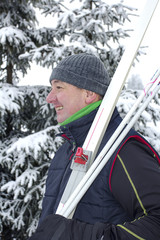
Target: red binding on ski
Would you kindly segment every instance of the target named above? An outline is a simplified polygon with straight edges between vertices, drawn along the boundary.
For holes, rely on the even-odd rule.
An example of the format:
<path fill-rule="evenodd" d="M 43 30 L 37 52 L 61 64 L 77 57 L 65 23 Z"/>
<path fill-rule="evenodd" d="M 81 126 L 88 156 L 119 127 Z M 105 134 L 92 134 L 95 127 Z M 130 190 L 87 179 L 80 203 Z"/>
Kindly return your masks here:
<path fill-rule="evenodd" d="M 74 162 L 77 163 L 85 165 L 88 159 L 88 155 L 85 155 L 83 152 L 83 148 L 79 147 L 78 146 L 77 151 L 75 157 Z"/>

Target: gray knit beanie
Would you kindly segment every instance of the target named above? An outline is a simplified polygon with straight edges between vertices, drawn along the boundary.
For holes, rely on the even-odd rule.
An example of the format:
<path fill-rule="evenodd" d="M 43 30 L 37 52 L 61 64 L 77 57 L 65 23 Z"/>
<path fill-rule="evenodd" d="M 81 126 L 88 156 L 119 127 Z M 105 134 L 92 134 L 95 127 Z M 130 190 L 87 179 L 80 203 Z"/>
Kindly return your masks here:
<path fill-rule="evenodd" d="M 101 95 L 101 96 L 105 95 L 105 93 L 109 85 L 110 81 L 107 71 L 103 64 L 101 60 L 94 55 L 92 54 L 83 53 L 81 54 L 77 54 L 69 56 L 64 59 L 54 68 L 50 77 L 50 82 L 54 79 L 63 81 L 83 89 L 89 90 L 97 93 Z"/>

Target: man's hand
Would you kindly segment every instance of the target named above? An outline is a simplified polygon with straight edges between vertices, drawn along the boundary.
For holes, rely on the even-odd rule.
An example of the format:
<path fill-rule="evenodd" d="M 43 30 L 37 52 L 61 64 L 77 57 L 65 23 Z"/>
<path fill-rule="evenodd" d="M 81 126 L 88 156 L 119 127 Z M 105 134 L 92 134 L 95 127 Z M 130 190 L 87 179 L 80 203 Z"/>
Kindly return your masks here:
<path fill-rule="evenodd" d="M 97 223 L 93 225 L 77 221 L 78 220 L 67 219 L 62 216 L 54 214 L 47 216 L 43 222 L 39 225 L 36 231 L 33 236 L 28 239 L 31 240 L 83 240 L 95 240 L 102 239 L 103 234 L 107 224 L 99 223 Z"/>

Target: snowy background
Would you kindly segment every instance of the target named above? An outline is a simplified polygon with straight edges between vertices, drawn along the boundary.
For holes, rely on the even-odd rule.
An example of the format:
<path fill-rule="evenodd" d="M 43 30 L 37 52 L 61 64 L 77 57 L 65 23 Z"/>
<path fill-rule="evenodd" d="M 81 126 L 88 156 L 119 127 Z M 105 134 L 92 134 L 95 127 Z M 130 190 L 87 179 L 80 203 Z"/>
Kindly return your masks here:
<path fill-rule="evenodd" d="M 136 65 L 132 68 L 128 77 L 129 78 L 133 75 L 131 74 L 137 75 L 141 78 L 145 86 L 148 82 L 149 82 L 151 77 L 152 77 L 156 70 L 160 68 L 160 62 L 159 64 L 160 54 L 160 35 L 159 31 L 157 27 L 157 23 L 160 22 L 160 14 L 159 16 L 160 8 L 160 4 L 159 2 L 155 12 L 144 38 L 141 45 L 146 47 L 145 52 L 146 54 L 141 56 L 140 61 L 136 63 Z M 50 76 L 52 70 L 51 66 L 48 70 L 48 68 L 43 68 L 34 63 L 32 66 L 31 70 L 29 70 L 27 75 L 23 78 L 19 84 L 22 85 L 27 85 L 25 84 L 34 85 L 39 84 L 39 85 L 43 84 L 49 86 L 49 82 L 48 80 Z M 140 16 L 147 2 L 147 0 L 133 0 L 135 1 L 124 0 L 123 3 L 137 9 L 137 10 L 136 14 Z M 40 11 L 37 11 L 37 15 L 39 22 L 39 26 L 44 27 L 53 27 L 54 23 L 52 19 L 52 17 L 48 16 L 47 18 L 42 16 L 39 12 Z M 138 18 L 136 17 L 132 17 L 132 19 L 130 23 L 126 23 L 125 26 L 126 26 L 130 29 L 135 29 Z M 114 1 L 110 0 L 106 2 L 114 4 Z M 125 44 L 125 38 L 122 43 Z"/>
<path fill-rule="evenodd" d="M 46 103 L 46 97 L 50 90 L 48 80 L 53 66 L 67 55 L 79 52 L 92 52 L 100 56 L 112 77 L 129 39 L 128 34 L 132 35 L 132 30 L 136 26 L 137 16 L 143 9 L 146 0 L 136 0 L 132 1 L 126 0 L 122 3 L 110 0 L 102 1 L 98 8 L 94 7 L 94 0 L 92 7 L 85 1 L 81 1 L 82 8 L 68 8 L 68 1 L 53 1 L 55 6 L 46 0 L 31 1 L 34 7 L 27 1 L 12 1 L 0 0 L 0 7 L 0 79 L 0 187 L 1 191 L 0 198 L 0 232 L 4 239 L 25 240 L 35 231 L 39 218 L 48 168 L 55 153 L 62 143 L 62 139 L 57 137 L 58 129 L 55 112 L 52 106 Z M 117 106 L 122 118 L 126 115 L 140 94 L 144 92 L 144 87 L 156 70 L 159 59 L 160 35 L 157 30 L 160 9 L 158 5 L 153 21 L 150 26 L 142 45 L 149 48 L 140 49 L 139 53 L 144 50 L 148 55 L 139 54 L 138 58 L 139 60 L 133 68 L 118 102 Z M 160 133 L 159 129 L 160 119 L 160 94 L 157 94 L 133 127 L 148 140 L 160 154 Z M 36 25 L 36 16 L 40 23 Z M 42 15 L 43 10 L 47 16 Z M 72 2 L 77 4 L 77 0 Z M 134 10 L 139 7 L 139 11 Z M 31 64 L 31 70 L 28 69 Z"/>

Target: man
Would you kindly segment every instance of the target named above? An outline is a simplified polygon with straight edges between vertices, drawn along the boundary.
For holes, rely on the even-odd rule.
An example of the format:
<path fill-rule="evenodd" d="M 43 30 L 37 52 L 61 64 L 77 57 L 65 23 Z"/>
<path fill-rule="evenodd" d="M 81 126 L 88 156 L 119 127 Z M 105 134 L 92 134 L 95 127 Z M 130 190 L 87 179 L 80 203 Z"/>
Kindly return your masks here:
<path fill-rule="evenodd" d="M 109 85 L 110 81 L 106 70 L 102 62 L 96 56 L 89 54 L 78 54 L 68 57 L 61 61 L 53 71 L 50 78 L 52 89 L 47 98 L 47 102 L 54 105 L 57 115 L 57 119 L 61 127 L 61 135 L 66 141 L 57 152 L 53 160 L 49 169 L 46 185 L 46 192 L 44 197 L 40 222 L 37 230 L 30 240 L 63 240 L 80 240 L 78 239 L 95 240 L 99 239 L 108 240 L 116 240 L 141 239 L 156 240 L 160 239 L 160 158 L 156 152 L 145 139 L 133 130 L 129 132 L 91 186 L 78 204 L 73 219 L 67 219 L 61 216 L 55 214 L 57 208 L 71 172 L 70 165 L 77 148 L 82 146 L 103 97 Z M 120 123 L 121 119 L 116 108 L 106 131 L 98 152 L 102 149 Z"/>

